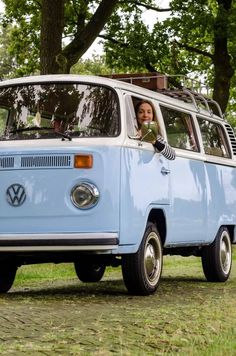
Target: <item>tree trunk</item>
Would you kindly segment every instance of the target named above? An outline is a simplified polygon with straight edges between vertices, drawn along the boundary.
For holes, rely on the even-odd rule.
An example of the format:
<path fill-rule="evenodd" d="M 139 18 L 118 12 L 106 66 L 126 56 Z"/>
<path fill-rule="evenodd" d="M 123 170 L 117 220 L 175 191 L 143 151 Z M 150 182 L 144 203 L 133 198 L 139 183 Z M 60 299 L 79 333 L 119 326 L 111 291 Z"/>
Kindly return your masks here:
<path fill-rule="evenodd" d="M 62 65 L 60 69 L 62 73 L 69 73 L 70 69 L 82 56 L 92 44 L 99 34 L 104 27 L 106 23 L 111 15 L 116 5 L 118 4 L 119 0 L 102 0 L 96 11 L 89 22 L 87 24 L 81 31 L 77 33 L 75 37 L 63 50 L 60 56 L 61 61 Z"/>
<path fill-rule="evenodd" d="M 231 59 L 228 52 L 228 19 L 232 4 L 232 0 L 218 0 L 218 12 L 215 24 L 214 31 L 214 42 L 215 50 L 213 58 L 214 68 L 215 72 L 214 79 L 214 90 L 213 99 L 217 101 L 220 104 L 223 114 L 226 110 L 229 99 L 230 93 L 230 87 L 231 79 L 234 73 L 234 70 L 231 63 Z"/>
<path fill-rule="evenodd" d="M 41 24 L 40 47 L 40 70 L 41 74 L 54 74 L 60 72 L 61 64 L 58 59 L 62 50 L 62 36 L 64 24 L 64 6 L 65 0 L 42 0 L 41 11 Z"/>
<path fill-rule="evenodd" d="M 64 10 L 65 0 L 42 0 L 42 10 L 41 14 L 42 18 L 41 25 L 41 50 L 40 54 L 41 74 L 69 73 L 71 66 L 75 64 L 93 43 L 108 20 L 119 0 L 102 0 L 96 11 L 89 22 L 81 29 L 77 33 L 72 41 L 62 50 L 62 39 L 64 20 Z"/>

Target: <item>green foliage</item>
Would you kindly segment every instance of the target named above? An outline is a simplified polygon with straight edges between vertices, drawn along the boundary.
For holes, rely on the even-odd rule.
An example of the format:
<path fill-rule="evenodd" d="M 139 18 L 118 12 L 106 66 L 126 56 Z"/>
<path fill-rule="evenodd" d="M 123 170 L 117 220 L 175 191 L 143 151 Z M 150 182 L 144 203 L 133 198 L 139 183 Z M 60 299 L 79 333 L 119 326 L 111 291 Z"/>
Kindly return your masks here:
<path fill-rule="evenodd" d="M 7 29 L 2 27 L 1 29 L 0 27 L 0 78 L 2 79 L 7 77 L 11 77 L 11 75 L 13 75 L 15 69 L 15 65 L 14 60 L 11 54 L 9 53 L 8 48 L 10 41 L 11 34 L 11 30 L 7 30 Z"/>
<path fill-rule="evenodd" d="M 112 72 L 137 72 L 158 71 L 164 73 L 186 75 L 199 79 L 212 89 L 215 82 L 215 64 L 213 60 L 215 55 L 215 35 L 219 41 L 226 36 L 227 40 L 227 48 L 230 59 L 231 69 L 234 73 L 236 66 L 236 6 L 235 2 L 211 0 L 201 0 L 197 1 L 189 0 L 174 0 L 170 1 L 171 12 L 169 18 L 162 22 L 158 20 L 158 13 L 157 0 L 145 0 L 139 1 L 131 0 L 129 1 L 121 1 L 100 36 L 104 38 L 105 59 L 93 58 L 94 64 L 90 61 L 80 61 L 73 67 L 72 72 L 94 74 Z M 5 12 L 1 18 L 2 26 L 0 40 L 1 67 L 0 72 L 0 77 L 19 76 L 39 72 L 41 1 L 25 0 L 4 0 Z M 62 42 L 65 46 L 75 38 L 79 39 L 79 34 L 89 22 L 101 0 L 66 0 L 64 29 Z M 156 8 L 157 20 L 153 27 L 145 24 L 142 17 L 143 13 L 150 6 Z M 234 88 L 235 80 L 235 73 L 231 81 L 230 98 L 228 108 L 231 116 L 233 116 L 236 94 Z M 222 54 L 221 61 L 224 65 L 225 58 Z M 227 11 L 227 6 L 231 6 L 230 11 Z M 225 78 L 220 78 L 224 82 Z"/>
<path fill-rule="evenodd" d="M 14 63 L 12 74 L 16 76 L 35 73 L 39 70 L 40 36 L 40 22 L 41 10 L 40 12 L 41 1 L 25 0 L 3 0 L 5 7 L 5 12 L 1 19 L 3 26 L 8 29 L 9 37 L 8 45 L 4 48 Z M 101 2 L 101 0 L 65 0 L 65 17 L 63 37 L 64 46 L 74 39 L 81 32 L 92 17 L 97 7 Z M 121 2 L 118 13 L 115 15 L 117 22 L 122 14 L 126 17 L 124 24 L 129 20 L 132 11 L 132 16 L 135 20 L 136 26 L 132 37 L 129 42 L 134 44 L 138 40 L 140 45 L 149 34 L 143 25 L 138 20 L 142 12 L 139 6 L 138 8 L 136 2 L 132 0 L 128 2 Z M 136 58 L 136 64 L 132 66 L 136 68 L 139 62 L 139 67 L 145 70 L 145 66 L 140 59 L 140 56 Z M 143 0 L 142 3 L 149 5 L 154 5 L 156 1 L 148 0 Z M 114 21 L 113 29 L 119 32 L 119 23 Z M 147 41 L 140 49 L 140 51 L 149 45 Z M 125 58 L 128 64 L 129 52 Z M 114 68 L 119 71 L 119 65 Z M 137 33 L 140 33 L 137 40 Z M 124 70 L 124 66 L 122 66 L 122 71 Z"/>
<path fill-rule="evenodd" d="M 93 75 L 104 75 L 112 73 L 112 69 L 106 64 L 104 56 L 93 55 L 91 60 L 90 58 L 83 60 L 82 58 L 77 64 L 72 67 L 71 72 L 72 74 Z"/>
<path fill-rule="evenodd" d="M 187 75 L 196 79 L 200 78 L 203 83 L 213 89 L 214 82 L 216 74 L 216 64 L 221 65 L 225 68 L 227 68 L 223 74 L 218 67 L 217 73 L 221 73 L 219 79 L 223 83 L 231 79 L 227 76 L 227 70 L 235 71 L 236 51 L 236 4 L 232 2 L 230 11 L 227 10 L 227 1 L 213 1 L 201 0 L 197 2 L 192 0 L 171 0 L 170 5 L 172 10 L 169 18 L 162 22 L 157 21 L 152 30 L 142 22 L 142 7 L 136 8 L 135 12 L 123 7 L 123 12 L 114 14 L 107 26 L 106 38 L 109 40 L 105 43 L 106 58 L 109 66 L 131 72 L 155 70 L 164 73 L 176 75 Z M 218 58 L 214 57 L 216 52 L 216 45 L 223 47 L 225 38 L 227 38 L 227 49 L 231 60 L 230 61 L 231 68 L 227 67 L 228 53 L 222 53 L 221 63 L 219 63 Z M 233 79 L 231 86 L 233 88 Z"/>
<path fill-rule="evenodd" d="M 228 109 L 226 115 L 227 120 L 227 122 L 228 120 L 234 129 L 236 135 L 236 79 L 235 77 L 232 79 L 232 83 L 230 93 L 230 98 L 228 106 Z"/>
<path fill-rule="evenodd" d="M 111 40 L 105 43 L 106 58 L 109 65 L 124 69 L 134 71 L 146 70 L 151 67 L 158 71 L 173 74 L 184 74 L 201 71 L 201 74 L 208 74 L 205 69 L 209 67 L 210 62 L 208 58 L 199 57 L 183 48 L 180 48 L 177 42 L 178 39 L 193 46 L 199 47 L 203 42 L 207 44 L 207 49 L 212 41 L 212 36 L 208 30 L 211 26 L 212 22 L 212 16 L 207 6 L 207 1 L 202 1 L 197 3 L 190 1 L 172 1 L 171 6 L 173 10 L 170 18 L 163 22 L 157 21 L 152 30 L 142 22 L 142 11 L 137 9 L 135 15 L 131 16 L 131 12 L 119 15 L 115 14 L 111 19 L 107 27 L 107 38 Z"/>
<path fill-rule="evenodd" d="M 114 71 L 135 72 L 147 71 L 146 65 L 151 64 L 149 65 L 155 64 L 156 58 L 156 53 L 153 49 L 153 38 L 147 26 L 142 21 L 141 17 L 142 13 L 137 7 L 132 13 L 129 12 L 117 13 L 113 15 L 107 27 L 107 32 L 106 36 L 108 40 L 105 42 L 106 60 L 109 66 L 113 67 Z M 158 44 L 160 47 L 161 41 Z"/>
<path fill-rule="evenodd" d="M 27 1 L 3 0 L 5 7 L 5 13 L 1 16 L 0 20 L 2 24 L 2 36 L 0 36 L 0 41 L 5 42 L 2 45 L 5 54 L 3 55 L 4 61 L 10 62 L 11 70 L 5 68 L 2 72 L 3 77 L 29 75 L 39 72 L 40 62 L 39 64 L 40 52 L 40 35 L 41 13 L 41 1 L 25 0 Z M 76 34 L 82 30 L 93 14 L 100 1 L 96 0 L 84 1 L 86 0 L 67 0 L 65 3 L 65 21 L 62 42 L 62 46 L 64 46 L 74 38 Z M 7 32 L 8 41 L 4 41 L 4 37 Z"/>
<path fill-rule="evenodd" d="M 22 76 L 28 74 L 32 74 L 38 71 L 39 67 L 39 50 L 40 16 L 40 7 L 38 2 L 27 0 L 29 1 L 24 1 L 4 0 L 5 8 L 5 12 L 1 18 L 3 32 L 7 33 L 8 41 L 4 46 L 5 53 L 11 60 L 13 67 L 7 76 Z"/>

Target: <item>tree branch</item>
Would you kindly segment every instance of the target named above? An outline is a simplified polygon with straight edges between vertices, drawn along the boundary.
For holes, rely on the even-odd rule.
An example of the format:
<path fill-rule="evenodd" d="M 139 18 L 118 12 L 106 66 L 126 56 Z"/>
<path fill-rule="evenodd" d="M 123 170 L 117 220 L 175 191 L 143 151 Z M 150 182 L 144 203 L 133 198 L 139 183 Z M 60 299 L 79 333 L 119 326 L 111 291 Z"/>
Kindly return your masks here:
<path fill-rule="evenodd" d="M 173 9 L 169 8 L 165 8 L 161 9 L 150 5 L 148 5 L 144 3 L 134 0 L 133 2 L 132 0 L 132 3 L 138 6 L 141 6 L 146 8 L 146 9 L 155 11 L 160 12 L 169 12 Z M 123 3 L 127 4 L 127 1 L 121 1 L 118 3 Z"/>
<path fill-rule="evenodd" d="M 126 44 L 115 39 L 109 36 L 101 34 L 99 34 L 98 37 L 104 39 L 113 43 L 120 46 L 120 47 L 127 48 L 128 46 L 128 44 Z"/>
<path fill-rule="evenodd" d="M 101 35 L 97 36 L 99 37 L 106 40 L 111 42 L 117 45 L 121 48 L 128 48 L 129 46 L 129 44 L 124 43 L 117 40 L 113 38 L 106 35 L 99 34 Z M 157 72 L 157 71 L 147 59 L 144 59 L 144 62 L 143 62 L 145 66 L 149 73 L 150 72 Z M 134 50 L 136 47 L 138 50 L 138 47 L 134 46 L 133 45 Z"/>
<path fill-rule="evenodd" d="M 86 26 L 78 33 L 76 35 L 72 41 L 62 50 L 61 56 L 66 60 L 68 69 L 69 68 L 78 61 L 78 60 L 86 51 L 94 41 L 106 23 L 113 11 L 119 0 L 102 0 L 96 11 Z"/>
<path fill-rule="evenodd" d="M 204 51 L 201 50 L 195 47 L 187 45 L 188 44 L 183 44 L 177 41 L 174 42 L 181 48 L 183 48 L 191 52 L 198 53 L 196 54 L 202 55 L 208 57 L 212 59 L 214 58 L 214 56 L 208 52 Z"/>

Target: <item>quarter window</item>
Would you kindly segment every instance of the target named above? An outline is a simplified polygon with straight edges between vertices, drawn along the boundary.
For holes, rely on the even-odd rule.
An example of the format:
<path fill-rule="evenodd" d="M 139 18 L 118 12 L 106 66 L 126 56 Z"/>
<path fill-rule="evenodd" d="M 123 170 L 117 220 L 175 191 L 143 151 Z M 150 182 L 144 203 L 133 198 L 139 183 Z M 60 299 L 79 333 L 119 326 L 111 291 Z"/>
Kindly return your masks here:
<path fill-rule="evenodd" d="M 210 155 L 229 158 L 230 156 L 228 148 L 225 137 L 224 131 L 221 125 L 204 119 L 199 119 L 199 124 L 202 136 L 202 139 L 205 153 Z"/>
<path fill-rule="evenodd" d="M 181 112 L 164 106 L 160 106 L 165 123 L 168 141 L 171 146 L 177 148 L 194 151 L 200 151 L 197 143 L 196 136 L 193 124 L 191 115 L 187 113 Z"/>

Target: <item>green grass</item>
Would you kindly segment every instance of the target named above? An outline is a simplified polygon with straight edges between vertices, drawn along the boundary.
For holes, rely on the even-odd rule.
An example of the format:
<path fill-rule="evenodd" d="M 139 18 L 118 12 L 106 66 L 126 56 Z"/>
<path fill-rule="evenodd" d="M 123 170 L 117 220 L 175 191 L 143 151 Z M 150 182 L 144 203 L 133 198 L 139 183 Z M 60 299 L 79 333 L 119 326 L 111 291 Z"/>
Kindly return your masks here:
<path fill-rule="evenodd" d="M 66 264 L 42 264 L 26 266 L 20 267 L 17 273 L 17 277 L 15 281 L 14 286 L 18 286 L 29 285 L 33 284 L 36 285 L 37 283 L 70 278 L 75 277 L 75 274 L 73 264 Z"/>
<path fill-rule="evenodd" d="M 134 297 L 128 295 L 123 283 L 120 268 L 114 269 L 108 268 L 102 281 L 94 284 L 83 284 L 78 281 L 72 264 L 23 266 L 18 271 L 15 283 L 10 293 L 0 297 L 0 351 L 1 355 L 69 355 L 120 355 L 124 356 L 143 355 L 196 355 L 211 356 L 236 355 L 236 308 L 235 304 L 236 290 L 236 252 L 234 248 L 233 266 L 230 278 L 226 283 L 209 283 L 205 280 L 201 266 L 200 259 L 194 257 L 186 258 L 168 256 L 164 258 L 163 277 L 156 293 L 147 297 Z"/>

